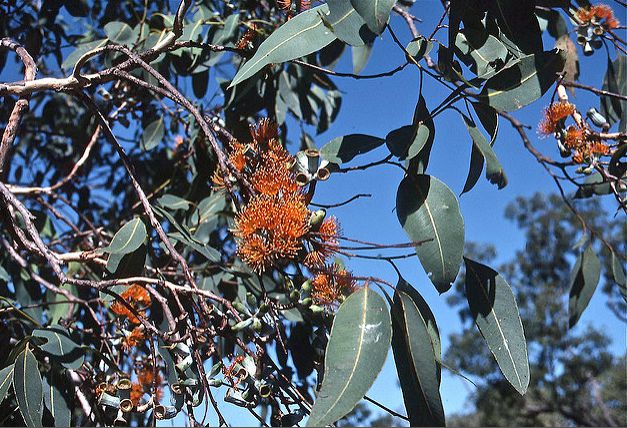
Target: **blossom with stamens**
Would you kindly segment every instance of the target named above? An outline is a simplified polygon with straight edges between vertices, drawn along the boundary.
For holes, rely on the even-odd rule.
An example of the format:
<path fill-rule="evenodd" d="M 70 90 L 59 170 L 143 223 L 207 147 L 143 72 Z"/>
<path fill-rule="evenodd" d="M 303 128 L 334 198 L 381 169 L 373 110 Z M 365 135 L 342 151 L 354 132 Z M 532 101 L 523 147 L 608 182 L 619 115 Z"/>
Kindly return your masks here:
<path fill-rule="evenodd" d="M 609 5 L 602 4 L 592 6 L 589 8 L 580 8 L 575 14 L 576 17 L 581 24 L 582 25 L 599 24 L 608 29 L 613 29 L 618 27 L 619 23 L 615 17 L 612 9 Z"/>
<path fill-rule="evenodd" d="M 558 131 L 562 122 L 569 116 L 575 113 L 575 106 L 568 102 L 561 101 L 550 105 L 547 109 L 545 109 L 543 121 L 539 124 L 539 133 L 546 135 L 551 135 Z"/>
<path fill-rule="evenodd" d="M 356 290 L 356 282 L 351 273 L 344 268 L 336 264 L 333 264 L 328 266 L 322 271 L 312 278 L 312 299 L 317 304 L 325 306 L 334 306 L 340 303 L 349 295 Z"/>
<path fill-rule="evenodd" d="M 123 299 L 141 316 L 145 316 L 145 310 L 151 303 L 151 298 L 149 292 L 143 287 L 137 284 L 134 284 L 126 289 L 120 296 Z M 118 301 L 116 301 L 110 306 L 110 310 L 117 315 L 126 317 L 131 324 L 139 324 L 140 322 L 137 316 L 125 305 Z"/>

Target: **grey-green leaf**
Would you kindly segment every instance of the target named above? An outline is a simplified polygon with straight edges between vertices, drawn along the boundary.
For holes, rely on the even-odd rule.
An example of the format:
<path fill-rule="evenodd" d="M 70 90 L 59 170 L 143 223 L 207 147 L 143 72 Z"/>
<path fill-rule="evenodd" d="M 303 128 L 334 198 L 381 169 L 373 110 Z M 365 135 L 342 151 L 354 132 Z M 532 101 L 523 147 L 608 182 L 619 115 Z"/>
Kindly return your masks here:
<path fill-rule="evenodd" d="M 145 225 L 139 217 L 135 217 L 116 232 L 109 246 L 103 249 L 105 252 L 113 254 L 128 254 L 140 247 L 146 238 L 147 234 Z"/>
<path fill-rule="evenodd" d="M 608 64 L 602 87 L 603 90 L 619 94 L 624 96 L 627 95 L 627 56 L 619 54 L 613 64 L 608 56 Z M 607 120 L 610 125 L 620 121 L 619 131 L 624 132 L 627 130 L 627 121 L 625 117 L 627 110 L 627 101 L 608 96 L 602 96 L 600 99 L 600 112 Z"/>
<path fill-rule="evenodd" d="M 42 427 L 42 405 L 43 395 L 42 382 L 37 360 L 31 351 L 27 346 L 16 358 L 13 376 L 13 384 L 20 412 L 27 426 L 32 427 Z"/>
<path fill-rule="evenodd" d="M 377 137 L 361 134 L 351 134 L 339 137 L 332 140 L 321 148 L 320 152 L 322 157 L 332 163 L 339 164 L 349 162 L 357 156 L 368 152 L 377 148 L 385 143 L 384 139 Z"/>
<path fill-rule="evenodd" d="M 157 146 L 163 139 L 165 130 L 163 120 L 164 119 L 160 118 L 147 125 L 143 132 L 142 137 L 142 145 L 144 150 L 150 150 Z"/>
<path fill-rule="evenodd" d="M 501 70 L 487 81 L 479 96 L 481 101 L 501 111 L 513 111 L 528 105 L 542 96 L 553 84 L 557 78 L 557 74 L 563 70 L 566 58 L 564 52 L 556 50 L 529 55 L 523 57 L 512 65 Z"/>
<path fill-rule="evenodd" d="M 393 352 L 405 405 L 411 426 L 445 426 L 444 412 L 439 389 L 440 383 L 439 358 L 439 335 L 432 315 L 419 293 L 401 278 L 394 296 L 392 311 L 392 321 L 393 329 L 392 346 Z M 437 350 L 434 341 L 434 332 L 437 336 Z M 422 312 L 426 307 L 428 312 Z M 429 323 L 432 323 L 430 331 Z"/>
<path fill-rule="evenodd" d="M 507 178 L 503 169 L 492 147 L 483 134 L 479 130 L 474 122 L 463 114 L 461 116 L 472 139 L 474 147 L 476 147 L 484 159 L 486 164 L 486 178 L 493 184 L 497 185 L 500 190 L 507 185 Z"/>
<path fill-rule="evenodd" d="M 0 370 L 0 405 L 4 400 L 8 392 L 9 388 L 12 383 L 13 379 L 14 363 Z"/>
<path fill-rule="evenodd" d="M 383 31 L 389 19 L 390 13 L 396 1 L 397 0 L 351 0 L 351 3 L 354 8 L 365 21 L 371 31 L 377 34 L 381 34 Z"/>
<path fill-rule="evenodd" d="M 57 361 L 66 368 L 76 370 L 82 366 L 84 359 L 83 350 L 69 336 L 60 326 L 52 326 L 46 329 L 34 329 L 32 335 L 45 340 L 45 343 L 38 346 L 42 351 L 51 355 Z"/>
<path fill-rule="evenodd" d="M 601 264 L 592 247 L 589 244 L 584 251 L 578 257 L 571 275 L 571 281 L 569 297 L 569 327 L 571 328 L 577 323 L 590 301 L 597 287 L 600 277 Z"/>
<path fill-rule="evenodd" d="M 67 427 L 71 426 L 71 413 L 68 390 L 68 382 L 66 373 L 58 370 L 50 370 L 47 375 L 43 377 L 43 396 L 45 405 L 53 416 L 55 426 L 60 427 Z"/>
<path fill-rule="evenodd" d="M 529 367 L 526 342 L 523 328 L 518 309 L 513 292 L 508 284 L 499 273 L 487 266 L 464 257 L 466 268 L 466 280 L 465 289 L 470 309 L 476 324 L 495 358 L 504 376 L 521 395 L 525 395 L 529 382 Z"/>
<path fill-rule="evenodd" d="M 323 426 L 333 423 L 351 411 L 369 389 L 383 366 L 390 346 L 391 336 L 391 319 L 384 299 L 369 287 L 365 287 L 351 295 L 342 303 L 335 317 L 325 355 L 324 380 L 317 396 L 306 426 Z"/>
<path fill-rule="evenodd" d="M 414 176 L 408 176 L 401 181 L 397 192 L 396 203 L 397 215 L 400 223 L 409 237 L 414 242 L 428 241 L 416 246 L 416 253 L 429 277 L 440 293 L 447 291 L 458 274 L 462 259 L 464 243 L 464 222 L 460 212 L 458 200 L 451 190 L 442 182 L 436 178 L 428 175 L 421 174 Z"/>
<path fill-rule="evenodd" d="M 108 39 L 115 43 L 120 44 L 124 44 L 129 45 L 134 43 L 138 36 L 138 32 L 134 31 L 129 25 L 123 22 L 117 21 L 107 23 L 104 27 L 104 31 Z"/>
<path fill-rule="evenodd" d="M 373 48 L 373 43 L 369 43 L 362 46 L 354 46 L 351 48 L 352 54 L 353 74 L 358 74 L 364 69 L 367 64 L 372 52 Z"/>
<path fill-rule="evenodd" d="M 329 15 L 323 19 L 331 26 L 333 32 L 338 39 L 352 46 L 362 46 L 373 41 L 376 36 L 368 28 L 364 20 L 352 6 L 350 0 L 328 0 L 327 3 L 329 10 Z"/>
<path fill-rule="evenodd" d="M 83 43 L 78 44 L 75 50 L 70 54 L 65 59 L 62 64 L 62 68 L 67 70 L 73 68 L 80 57 L 90 51 L 98 48 L 105 45 L 108 39 L 105 38 Z"/>
<path fill-rule="evenodd" d="M 623 269 L 622 263 L 619 257 L 612 251 L 611 254 L 612 270 L 612 274 L 615 282 L 625 288 L 627 284 L 625 273 Z"/>
<path fill-rule="evenodd" d="M 249 78 L 270 63 L 281 63 L 304 56 L 317 51 L 330 43 L 336 38 L 332 31 L 326 26 L 321 17 L 329 14 L 328 6 L 324 4 L 299 14 L 285 23 L 271 34 L 259 47 L 255 55 L 240 68 L 229 87 L 232 87 Z"/>
<path fill-rule="evenodd" d="M 165 194 L 157 200 L 158 204 L 163 207 L 173 211 L 180 210 L 187 210 L 191 204 L 188 200 L 175 195 L 169 194 Z"/>

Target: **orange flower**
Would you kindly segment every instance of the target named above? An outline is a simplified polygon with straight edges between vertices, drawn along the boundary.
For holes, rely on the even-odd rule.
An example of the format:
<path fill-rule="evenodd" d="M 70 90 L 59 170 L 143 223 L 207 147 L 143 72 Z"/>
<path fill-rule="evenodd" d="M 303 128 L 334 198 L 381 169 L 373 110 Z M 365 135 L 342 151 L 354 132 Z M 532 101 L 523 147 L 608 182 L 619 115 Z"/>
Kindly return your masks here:
<path fill-rule="evenodd" d="M 262 194 L 254 197 L 242 210 L 236 217 L 234 235 L 239 238 L 238 251 L 243 260 L 257 272 L 262 272 L 278 261 L 284 259 L 293 259 L 303 247 L 302 238 L 307 232 L 309 227 L 308 222 L 309 212 L 305 204 L 303 195 L 299 193 L 287 193 L 289 194 L 271 196 Z"/>
<path fill-rule="evenodd" d="M 561 102 L 561 101 L 550 105 L 547 109 L 545 109 L 543 121 L 539 124 L 539 132 L 545 135 L 550 135 L 556 132 L 559 128 L 560 123 L 570 115 L 574 114 L 575 110 L 575 106 L 568 102 Z"/>
<path fill-rule="evenodd" d="M 609 146 L 603 143 L 599 142 L 595 142 L 590 145 L 590 150 L 593 154 L 600 155 L 607 155 L 611 152 Z"/>
<path fill-rule="evenodd" d="M 322 269 L 330 258 L 337 253 L 339 246 L 339 241 L 338 237 L 340 228 L 335 217 L 331 217 L 324 220 L 317 232 L 311 232 L 308 237 L 311 248 L 311 250 L 304 259 L 303 264 L 308 267 Z"/>
<path fill-rule="evenodd" d="M 236 169 L 241 172 L 245 168 L 246 164 L 246 155 L 245 157 L 246 148 L 244 145 L 235 141 L 231 143 L 231 148 L 232 150 L 229 156 L 229 159 Z"/>
<path fill-rule="evenodd" d="M 569 126 L 566 131 L 565 135 L 564 144 L 567 148 L 572 149 L 579 147 L 586 142 L 586 137 L 583 129 L 579 127 L 573 126 Z"/>
<path fill-rule="evenodd" d="M 291 6 L 291 0 L 277 0 L 277 5 L 280 9 L 285 10 L 289 10 Z"/>
<path fill-rule="evenodd" d="M 581 8 L 576 12 L 576 17 L 581 23 L 581 25 L 588 25 L 592 23 L 600 24 L 606 28 L 611 29 L 617 28 L 619 24 L 618 20 L 614 16 L 612 8 L 604 4 L 601 4 L 590 7 L 589 9 Z"/>
<path fill-rule="evenodd" d="M 317 274 L 312 281 L 312 299 L 318 304 L 326 306 L 333 306 L 341 302 L 346 297 L 356 290 L 356 284 L 355 280 L 350 272 L 336 264 L 326 266 L 325 270 Z"/>
<path fill-rule="evenodd" d="M 123 299 L 139 314 L 143 317 L 145 314 L 145 310 L 151 303 L 150 293 L 143 287 L 137 284 L 134 284 L 119 295 Z M 111 311 L 117 315 L 124 316 L 133 324 L 139 324 L 140 322 L 137 316 L 129 309 L 124 305 L 118 301 L 115 301 L 110 307 Z"/>
<path fill-rule="evenodd" d="M 129 335 L 125 337 L 122 346 L 127 351 L 136 347 L 145 340 L 145 335 L 144 330 L 142 326 L 138 326 L 133 329 Z"/>
<path fill-rule="evenodd" d="M 272 140 L 278 138 L 278 125 L 274 122 L 267 118 L 262 118 L 258 123 L 249 127 L 250 132 L 254 143 L 267 143 Z"/>

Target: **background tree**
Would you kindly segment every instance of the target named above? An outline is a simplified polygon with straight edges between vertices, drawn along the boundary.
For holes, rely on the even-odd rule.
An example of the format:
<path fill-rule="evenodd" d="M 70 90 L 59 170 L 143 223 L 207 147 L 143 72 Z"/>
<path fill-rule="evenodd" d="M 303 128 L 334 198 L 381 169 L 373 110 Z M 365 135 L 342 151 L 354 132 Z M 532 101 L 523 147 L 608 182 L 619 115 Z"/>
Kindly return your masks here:
<path fill-rule="evenodd" d="M 625 398 L 625 356 L 614 356 L 609 349 L 610 340 L 604 332 L 591 326 L 575 330 L 570 330 L 566 298 L 571 276 L 571 265 L 582 243 L 580 234 L 574 226 L 577 222 L 558 196 L 545 196 L 538 194 L 528 199 L 520 198 L 508 207 L 506 214 L 525 234 L 526 244 L 524 249 L 518 251 L 514 259 L 499 267 L 499 271 L 507 275 L 517 300 L 530 352 L 530 389 L 521 397 L 502 377 L 497 366 L 482 343 L 482 339 L 473 327 L 471 313 L 463 306 L 464 296 L 463 277 L 456 285 L 456 293 L 448 296 L 449 303 L 460 307 L 460 317 L 465 326 L 463 332 L 452 336 L 449 351 L 446 356 L 448 363 L 470 376 L 478 386 L 471 395 L 475 410 L 471 413 L 455 416 L 449 422 L 454 425 L 473 426 L 623 426 L 627 421 L 627 402 Z M 578 204 L 577 209 L 589 225 L 603 231 L 603 234 L 618 251 L 625 251 L 626 224 L 621 218 L 606 222 L 606 214 L 597 200 Z M 470 244 L 467 253 L 486 263 L 492 262 L 496 254 L 494 248 Z M 608 305 L 617 316 L 624 320 L 625 302 L 616 288 L 615 297 L 608 300 Z M 606 267 L 611 263 L 611 255 L 606 251 L 599 251 L 601 261 Z M 611 284 L 613 278 L 605 278 L 605 284 Z M 596 249 L 601 242 L 592 242 Z"/>
<path fill-rule="evenodd" d="M 448 292 L 464 261 L 468 271 L 468 306 L 506 380 L 523 396 L 530 384 L 527 345 L 516 302 L 506 277 L 517 272 L 499 272 L 464 255 L 465 229 L 457 195 L 428 168 L 444 111 L 458 114 L 473 143 L 464 194 L 472 189 L 486 169 L 486 178 L 500 189 L 507 185 L 507 177 L 494 151 L 500 121 L 514 127 L 526 149 L 550 175 L 573 217 L 573 230 L 580 230 L 590 241 L 579 248 L 569 293 L 568 324 L 572 328 L 584 311 L 603 271 L 616 313 L 625 308 L 616 291 L 625 287 L 624 250 L 574 204 L 573 197 L 612 196 L 622 216 L 625 204 L 627 67 L 618 14 L 610 6 L 583 1 L 451 1 L 424 5 L 437 16 L 422 35 L 416 28 L 421 8 L 406 0 L 250 1 L 125 1 L 47 0 L 43 2 L 0 2 L 1 134 L 0 145 L 0 334 L 8 345 L 0 350 L 0 400 L 6 423 L 18 425 L 152 424 L 179 416 L 193 426 L 207 424 L 209 409 L 219 425 L 228 424 L 220 405 L 234 405 L 264 425 L 331 424 L 349 415 L 346 424 L 369 413 L 360 403 L 380 371 L 391 346 L 399 373 L 407 413 L 394 415 L 415 425 L 445 424 L 440 389 L 441 344 L 435 315 L 415 288 L 404 279 L 393 260 L 416 255 L 437 291 Z M 410 242 L 383 245 L 344 235 L 333 210 L 359 197 L 325 206 L 313 202 L 316 191 L 333 174 L 344 174 L 385 165 L 402 171 L 394 210 Z M 411 123 L 376 136 L 356 132 L 319 145 L 314 136 L 332 126 L 342 104 L 338 80 L 389 78 L 407 68 L 420 77 Z M 551 97 L 538 130 L 549 138 L 546 151 L 535 148 L 514 112 L 546 95 Z M 382 36 L 392 39 L 402 59 L 381 74 L 359 75 Z M 601 88 L 577 80 L 579 53 L 604 55 L 608 68 Z M 343 259 L 361 257 L 396 268 L 397 283 L 351 271 Z M 584 112 L 572 102 L 568 89 L 588 92 L 599 97 L 599 108 Z M 353 61 L 352 73 L 334 69 L 349 45 Z M 360 165 L 358 157 L 377 148 L 386 152 L 380 160 Z M 567 261 L 546 269 L 555 280 L 564 278 Z M 423 87 L 440 87 L 439 99 L 426 99 Z M 406 38 L 388 18 L 398 16 Z M 411 254 L 391 254 L 409 247 Z"/>

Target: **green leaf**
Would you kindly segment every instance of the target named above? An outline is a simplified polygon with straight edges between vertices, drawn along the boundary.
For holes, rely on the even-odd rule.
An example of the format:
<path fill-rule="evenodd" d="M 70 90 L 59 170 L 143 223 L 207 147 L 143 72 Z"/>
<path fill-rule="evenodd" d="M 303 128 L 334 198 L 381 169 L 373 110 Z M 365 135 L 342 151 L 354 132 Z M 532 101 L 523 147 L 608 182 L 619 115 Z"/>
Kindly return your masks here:
<path fill-rule="evenodd" d="M 162 207 L 167 208 L 172 211 L 181 210 L 187 210 L 191 204 L 189 201 L 178 196 L 170 194 L 165 194 L 156 201 Z"/>
<path fill-rule="evenodd" d="M 403 179 L 399 186 L 396 199 L 397 216 L 402 227 L 413 242 L 429 241 L 416 246 L 416 253 L 427 274 L 440 293 L 447 291 L 458 274 L 462 259 L 464 243 L 464 222 L 460 212 L 458 200 L 451 190 L 437 178 L 421 174 L 416 176 L 408 176 Z"/>
<path fill-rule="evenodd" d="M 536 54 L 525 56 L 510 66 L 501 70 L 487 81 L 479 96 L 481 101 L 499 110 L 508 112 L 516 110 L 531 103 L 541 97 L 553 84 L 557 78 L 557 74 L 563 70 L 566 58 L 562 51 L 554 50 Z"/>
<path fill-rule="evenodd" d="M 358 74 L 364 69 L 367 64 L 372 52 L 374 43 L 369 43 L 362 46 L 354 46 L 351 48 L 352 54 L 353 74 Z"/>
<path fill-rule="evenodd" d="M 601 264 L 592 247 L 589 244 L 586 249 L 578 257 L 571 275 L 569 299 L 569 328 L 571 328 L 577 323 L 590 301 L 597 287 L 600 277 Z"/>
<path fill-rule="evenodd" d="M 523 328 L 515 298 L 511 288 L 498 272 L 483 264 L 464 258 L 466 269 L 466 279 L 465 290 L 471 312 L 477 326 L 505 377 L 520 394 L 524 395 L 528 387 L 529 381 L 529 367 L 526 342 Z"/>
<path fill-rule="evenodd" d="M 376 36 L 368 29 L 364 20 L 353 7 L 350 0 L 328 0 L 327 3 L 329 10 L 329 16 L 324 18 L 331 28 L 336 37 L 342 41 L 352 46 L 362 46 L 372 42 Z"/>
<path fill-rule="evenodd" d="M 575 193 L 574 198 L 578 199 L 591 197 L 594 195 L 605 195 L 610 193 L 611 191 L 610 183 L 605 181 L 604 177 L 598 172 L 595 172 L 585 178 L 583 182 L 583 186 L 579 186 Z"/>
<path fill-rule="evenodd" d="M 67 374 L 58 370 L 51 370 L 43 378 L 43 395 L 44 403 L 54 418 L 54 426 L 61 427 L 67 427 L 71 426 L 71 413 L 68 389 L 68 383 Z"/>
<path fill-rule="evenodd" d="M 320 152 L 322 157 L 332 163 L 339 164 L 345 163 L 351 161 L 357 156 L 368 152 L 375 149 L 383 144 L 386 141 L 377 137 L 361 134 L 351 134 L 335 138 L 321 148 Z"/>
<path fill-rule="evenodd" d="M 627 57 L 623 55 L 618 54 L 616 60 L 612 63 L 608 55 L 608 64 L 602 87 L 603 90 L 626 96 L 627 96 Z M 627 110 L 627 101 L 608 96 L 601 96 L 600 101 L 600 112 L 606 119 L 610 125 L 620 121 L 619 131 L 623 132 L 627 131 L 627 120 L 625 117 Z"/>
<path fill-rule="evenodd" d="M 75 343 L 63 329 L 59 326 L 52 326 L 45 329 L 34 329 L 32 335 L 35 337 L 43 339 L 47 342 L 37 346 L 42 351 L 53 356 L 55 360 L 68 369 L 76 370 L 82 366 L 84 359 L 83 351 L 81 347 Z"/>
<path fill-rule="evenodd" d="M 392 345 L 393 352 L 405 405 L 409 418 L 411 426 L 445 426 L 444 412 L 439 391 L 440 381 L 440 374 L 438 362 L 440 349 L 439 337 L 433 316 L 421 295 L 401 278 L 395 292 L 392 310 L 392 324 L 393 328 Z M 437 337 L 437 349 L 434 343 L 434 332 Z"/>
<path fill-rule="evenodd" d="M 125 45 L 133 45 L 137 38 L 138 33 L 133 30 L 129 25 L 124 22 L 114 21 L 108 23 L 104 26 L 104 30 L 106 35 L 109 40 L 115 43 Z"/>
<path fill-rule="evenodd" d="M 471 28 L 462 29 L 458 34 L 455 42 L 456 52 L 457 56 L 479 77 L 487 75 L 503 67 L 507 59 L 509 51 L 507 49 L 499 39 L 487 33 L 485 29 Z"/>
<path fill-rule="evenodd" d="M 157 146 L 163 139 L 165 130 L 164 125 L 163 118 L 160 118 L 147 125 L 143 131 L 142 138 L 142 143 L 143 149 L 147 151 L 152 149 Z"/>
<path fill-rule="evenodd" d="M 433 46 L 433 43 L 421 36 L 408 43 L 405 49 L 407 53 L 417 61 L 421 59 L 430 52 Z"/>
<path fill-rule="evenodd" d="M 480 153 L 486 163 L 486 177 L 490 183 L 497 185 L 500 190 L 507 185 L 507 178 L 501 165 L 496 155 L 491 146 L 472 120 L 464 115 L 460 114 L 473 141 L 473 154 L 475 146 Z M 465 186 L 463 193 L 467 191 Z"/>
<path fill-rule="evenodd" d="M 479 179 L 484 165 L 484 157 L 480 150 L 478 149 L 477 145 L 473 144 L 471 151 L 470 165 L 467 177 L 462 191 L 460 196 L 468 192 L 475 186 Z"/>
<path fill-rule="evenodd" d="M 270 63 L 282 63 L 294 59 L 302 57 L 317 51 L 330 43 L 336 38 L 332 31 L 326 27 L 321 17 L 329 14 L 328 6 L 324 4 L 299 14 L 285 23 L 271 34 L 259 47 L 254 56 L 241 67 L 230 84 L 229 88 L 249 78 Z"/>
<path fill-rule="evenodd" d="M 7 395 L 9 389 L 12 383 L 13 379 L 14 363 L 0 370 L 0 404 L 3 402 Z"/>
<path fill-rule="evenodd" d="M 391 341 L 391 319 L 383 298 L 366 285 L 365 287 L 351 295 L 343 302 L 335 316 L 325 356 L 324 378 L 306 426 L 323 426 L 333 423 L 350 412 L 369 390 L 384 364 Z"/>
<path fill-rule="evenodd" d="M 612 251 L 611 253 L 611 257 L 612 275 L 616 283 L 624 288 L 627 287 L 627 282 L 621 259 Z"/>
<path fill-rule="evenodd" d="M 61 67 L 66 70 L 73 68 L 80 57 L 81 57 L 88 52 L 105 45 L 109 39 L 104 39 L 94 40 L 94 41 L 78 44 L 75 50 L 70 54 L 66 58 L 63 62 Z"/>
<path fill-rule="evenodd" d="M 143 222 L 139 217 L 136 217 L 127 223 L 119 229 L 114 236 L 109 246 L 106 247 L 102 250 L 111 254 L 127 254 L 133 252 L 143 244 L 147 236 L 146 228 Z"/>
<path fill-rule="evenodd" d="M 13 385 L 20 412 L 27 426 L 32 427 L 42 427 L 42 403 L 43 397 L 42 382 L 37 360 L 31 351 L 27 346 L 17 357 L 13 374 Z"/>
<path fill-rule="evenodd" d="M 383 31 L 388 21 L 392 9 L 396 1 L 394 0 L 350 0 L 350 2 L 354 8 L 365 21 L 371 31 L 377 34 L 381 34 Z"/>

